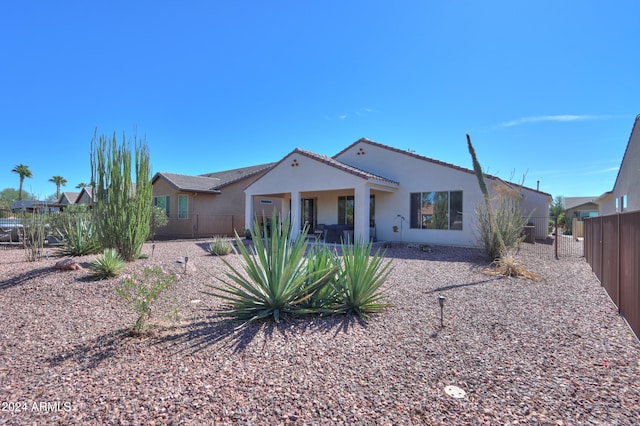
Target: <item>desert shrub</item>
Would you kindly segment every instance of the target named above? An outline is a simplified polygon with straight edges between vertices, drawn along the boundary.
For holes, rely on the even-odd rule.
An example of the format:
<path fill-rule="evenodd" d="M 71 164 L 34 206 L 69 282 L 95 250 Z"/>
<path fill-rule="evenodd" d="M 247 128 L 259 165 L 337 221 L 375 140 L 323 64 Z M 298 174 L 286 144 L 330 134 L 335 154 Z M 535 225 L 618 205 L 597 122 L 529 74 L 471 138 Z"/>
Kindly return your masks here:
<path fill-rule="evenodd" d="M 493 260 L 494 272 L 510 276 L 514 275 L 528 278 L 537 279 L 537 274 L 530 273 L 523 265 L 516 264 L 515 257 L 519 244 L 524 238 L 521 233 L 530 216 L 524 219 L 520 209 L 520 193 L 506 186 L 496 188 L 499 200 L 497 213 L 489 194 L 481 167 L 479 163 L 469 135 L 467 134 L 468 149 L 472 158 L 473 166 L 479 185 L 485 201 L 485 213 L 481 214 L 482 208 L 477 209 L 479 225 L 482 240 L 489 258 Z"/>
<path fill-rule="evenodd" d="M 523 216 L 518 200 L 503 194 L 499 194 L 497 199 L 493 200 L 494 206 L 493 212 L 495 217 L 496 231 L 492 230 L 489 213 L 485 205 L 479 205 L 475 210 L 478 221 L 478 237 L 489 259 L 494 260 L 498 258 L 501 252 L 500 236 L 501 236 L 503 245 L 506 250 L 517 250 L 519 246 L 525 238 L 522 232 L 530 217 Z"/>
<path fill-rule="evenodd" d="M 124 135 L 120 146 L 114 133 L 113 138 L 109 139 L 103 135 L 98 138 L 95 133 L 91 145 L 91 160 L 92 182 L 95 182 L 92 213 L 96 226 L 98 236 L 103 247 L 114 248 L 127 262 L 138 258 L 143 244 L 149 235 L 152 199 L 151 171 L 148 148 L 145 140 L 140 141 L 134 137 L 135 155 L 135 162 L 133 162 L 129 143 Z M 135 171 L 135 182 L 131 177 Z"/>
<path fill-rule="evenodd" d="M 151 206 L 150 215 L 150 237 L 154 242 L 155 238 L 156 230 L 167 225 L 169 221 L 169 219 L 164 209 L 160 207 L 156 206 Z"/>
<path fill-rule="evenodd" d="M 90 269 L 94 278 L 98 280 L 117 276 L 121 274 L 126 267 L 126 262 L 115 249 L 110 248 L 104 250 L 103 254 L 99 255 L 90 265 Z"/>
<path fill-rule="evenodd" d="M 93 221 L 88 214 L 79 214 L 69 218 L 67 223 L 60 232 L 64 242 L 64 246 L 59 249 L 60 253 L 69 256 L 79 256 L 101 252 L 102 248 Z"/>
<path fill-rule="evenodd" d="M 33 212 L 28 216 L 23 217 L 21 221 L 22 225 L 19 229 L 27 261 L 38 261 L 42 256 L 44 244 L 44 240 L 46 235 L 46 224 L 47 216 Z"/>
<path fill-rule="evenodd" d="M 500 254 L 490 267 L 484 270 L 484 272 L 493 275 L 501 275 L 511 277 L 520 277 L 535 280 L 540 280 L 544 277 L 540 275 L 530 271 L 517 260 L 515 250 L 510 250 Z"/>
<path fill-rule="evenodd" d="M 291 226 L 288 218 L 283 224 L 275 213 L 272 217 L 270 239 L 261 239 L 261 227 L 256 219 L 252 234 L 253 246 L 248 250 L 236 233 L 236 240 L 239 252 L 242 258 L 242 272 L 223 259 L 222 260 L 231 271 L 225 274 L 228 280 L 220 279 L 222 286 L 212 286 L 213 292 L 206 293 L 222 298 L 230 306 L 220 314 L 234 317 L 246 321 L 241 327 L 258 319 L 271 317 L 277 321 L 288 316 L 307 314 L 313 312 L 304 304 L 311 294 L 326 283 L 336 271 L 332 270 L 318 270 L 311 274 L 307 271 L 305 254 L 308 244 L 304 236 L 293 241 L 290 235 Z"/>
<path fill-rule="evenodd" d="M 232 244 L 226 239 L 222 237 L 218 236 L 214 236 L 213 241 L 208 245 L 207 249 L 210 254 L 217 256 L 222 256 L 230 254 L 233 250 Z"/>
<path fill-rule="evenodd" d="M 342 243 L 342 264 L 337 281 L 336 288 L 338 295 L 338 303 L 333 312 L 338 313 L 354 313 L 366 319 L 370 313 L 383 312 L 389 305 L 382 300 L 387 296 L 381 291 L 381 286 L 385 283 L 391 270 L 391 261 L 385 262 L 379 249 L 371 256 L 372 243 L 357 240 L 352 244 Z"/>
<path fill-rule="evenodd" d="M 175 282 L 176 278 L 174 274 L 165 273 L 159 266 L 145 267 L 142 276 L 136 275 L 125 277 L 121 282 L 121 284 L 114 289 L 116 293 L 121 299 L 132 307 L 138 316 L 133 327 L 133 332 L 137 334 L 143 333 L 147 328 L 147 322 L 151 315 L 151 308 L 163 292 L 169 288 Z"/>

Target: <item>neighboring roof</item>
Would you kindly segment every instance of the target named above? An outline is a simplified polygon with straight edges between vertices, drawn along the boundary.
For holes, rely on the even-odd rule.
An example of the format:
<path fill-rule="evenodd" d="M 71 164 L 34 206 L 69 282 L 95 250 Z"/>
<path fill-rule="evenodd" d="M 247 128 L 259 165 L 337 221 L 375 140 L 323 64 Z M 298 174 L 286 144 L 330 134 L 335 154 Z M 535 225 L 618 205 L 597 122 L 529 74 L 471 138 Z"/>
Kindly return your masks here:
<path fill-rule="evenodd" d="M 624 163 L 625 159 L 630 147 L 634 132 L 635 130 L 640 131 L 640 114 L 638 115 L 637 115 L 628 140 L 624 155 L 623 155 L 616 179 L 613 187 L 615 190 L 622 168 L 622 164 Z"/>
<path fill-rule="evenodd" d="M 202 177 L 215 178 L 219 181 L 215 188 L 218 189 L 228 185 L 272 168 L 277 163 L 267 163 L 265 164 L 251 166 L 223 171 L 209 173 L 200 175 Z"/>
<path fill-rule="evenodd" d="M 564 197 L 564 209 L 567 210 L 574 209 L 583 205 L 590 204 L 596 204 L 599 197 L 594 196 L 592 197 Z"/>
<path fill-rule="evenodd" d="M 613 191 L 607 191 L 598 197 L 594 202 L 598 204 L 600 204 L 608 200 L 613 195 Z"/>
<path fill-rule="evenodd" d="M 48 206 L 54 204 L 55 202 L 43 200 L 17 200 L 11 202 L 11 210 L 22 210 L 31 209 L 42 206 Z"/>
<path fill-rule="evenodd" d="M 337 154 L 333 156 L 334 159 L 350 149 L 355 145 L 359 143 L 364 143 L 379 147 L 384 149 L 402 154 L 439 165 L 475 175 L 473 170 L 462 167 L 449 163 L 444 162 L 408 151 L 392 147 L 387 145 L 372 141 L 366 138 L 360 138 Z M 525 189 L 541 194 L 546 195 L 551 199 L 551 194 L 539 190 L 524 186 L 507 182 L 498 177 L 484 173 L 485 177 L 490 179 L 497 180 L 507 185 Z"/>
<path fill-rule="evenodd" d="M 194 176 L 170 173 L 160 172 L 153 177 L 152 182 L 153 184 L 160 176 L 165 179 L 177 189 L 181 191 L 192 192 L 211 193 L 216 194 L 221 192 L 215 188 L 220 184 L 220 179 L 200 176 Z"/>
<path fill-rule="evenodd" d="M 83 193 L 87 193 L 86 194 L 90 201 L 91 200 L 93 199 L 93 191 L 94 191 L 93 187 L 83 187 L 80 192 L 77 199 L 76 198 L 76 203 L 79 201 L 82 196 Z"/>
<path fill-rule="evenodd" d="M 64 197 L 65 198 L 67 199 L 69 204 L 74 204 L 80 196 L 80 192 L 63 192 L 58 202 L 60 203 Z"/>
<path fill-rule="evenodd" d="M 346 172 L 362 178 L 379 180 L 397 185 L 399 185 L 399 183 L 393 180 L 385 178 L 355 167 L 346 164 L 327 156 L 297 148 L 285 157 L 286 158 L 295 153 L 311 158 Z"/>

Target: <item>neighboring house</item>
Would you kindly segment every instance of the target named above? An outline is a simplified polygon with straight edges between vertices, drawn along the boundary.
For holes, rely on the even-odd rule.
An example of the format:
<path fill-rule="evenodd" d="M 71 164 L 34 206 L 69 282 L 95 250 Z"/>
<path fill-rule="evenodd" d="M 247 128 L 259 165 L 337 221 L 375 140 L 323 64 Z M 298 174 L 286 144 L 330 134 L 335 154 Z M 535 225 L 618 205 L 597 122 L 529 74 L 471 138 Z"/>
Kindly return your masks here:
<path fill-rule="evenodd" d="M 289 213 L 293 223 L 293 233 L 296 237 L 306 222 L 313 228 L 338 226 L 346 235 L 366 240 L 370 239 L 468 246 L 478 246 L 475 208 L 484 202 L 474 171 L 371 141 L 363 138 L 355 142 L 334 156 L 329 157 L 300 149 L 296 149 L 287 155 L 261 177 L 245 189 L 246 227 L 251 227 L 254 217 L 258 216 L 262 197 L 280 198 L 284 214 Z M 548 210 L 552 195 L 528 188 L 507 183 L 496 177 L 485 175 L 491 192 L 508 192 L 520 196 L 523 212 L 541 218 L 536 225 L 536 238 L 547 237 Z"/>
<path fill-rule="evenodd" d="M 68 205 L 75 204 L 81 194 L 78 192 L 63 192 L 60 197 L 57 201 L 56 205 L 62 209 L 64 209 L 64 207 Z"/>
<path fill-rule="evenodd" d="M 76 200 L 76 204 L 80 204 L 91 205 L 93 202 L 93 197 L 94 189 L 91 187 L 83 187 Z"/>
<path fill-rule="evenodd" d="M 261 176 L 272 167 L 273 163 L 217 172 L 198 176 L 159 172 L 152 178 L 153 190 L 153 204 L 164 209 L 170 219 L 168 225 L 156 230 L 156 236 L 187 238 L 203 236 L 223 235 L 244 234 L 245 219 L 244 192 L 245 187 Z M 270 213 L 274 206 L 274 200 L 265 198 L 265 203 Z"/>
<path fill-rule="evenodd" d="M 635 120 L 632 130 L 613 189 L 599 197 L 596 201 L 599 206 L 599 215 L 609 215 L 617 212 L 636 211 L 640 211 L 640 115 L 638 115 Z"/>
<path fill-rule="evenodd" d="M 581 221 L 586 218 L 598 216 L 599 205 L 595 201 L 599 198 L 594 196 L 595 197 L 564 197 L 564 203 L 565 217 L 575 219 Z"/>
<path fill-rule="evenodd" d="M 50 213 L 55 211 L 59 211 L 54 202 L 37 200 L 19 200 L 17 201 L 12 201 L 11 206 L 11 211 L 14 213 L 27 213 L 27 212 L 31 213 L 35 212 L 44 213 Z"/>

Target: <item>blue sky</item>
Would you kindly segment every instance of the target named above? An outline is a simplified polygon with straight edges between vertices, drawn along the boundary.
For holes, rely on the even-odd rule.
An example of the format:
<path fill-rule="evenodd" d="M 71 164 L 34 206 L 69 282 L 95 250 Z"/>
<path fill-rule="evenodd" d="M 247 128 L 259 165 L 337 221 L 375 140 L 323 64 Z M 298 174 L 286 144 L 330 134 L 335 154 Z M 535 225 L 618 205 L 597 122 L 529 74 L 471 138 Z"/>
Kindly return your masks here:
<path fill-rule="evenodd" d="M 0 6 L 0 147 L 0 189 L 18 187 L 18 176 L 10 170 L 18 164 L 28 164 L 34 177 L 25 181 L 25 189 L 43 198 L 55 192 L 55 185 L 47 181 L 58 174 L 70 182 L 62 190 L 73 191 L 78 183 L 90 181 L 89 150 L 93 133 L 147 136 L 153 171 L 198 174 L 276 161 L 297 147 L 331 156 L 361 137 L 471 169 L 465 134 L 470 134 L 484 171 L 534 187 L 557 196 L 591 196 L 611 190 L 640 104 L 639 58 L 638 54 L 640 1 L 483 1 L 257 1 L 245 2 L 199 1 L 171 2 L 157 1 L 71 2 L 3 2 Z"/>

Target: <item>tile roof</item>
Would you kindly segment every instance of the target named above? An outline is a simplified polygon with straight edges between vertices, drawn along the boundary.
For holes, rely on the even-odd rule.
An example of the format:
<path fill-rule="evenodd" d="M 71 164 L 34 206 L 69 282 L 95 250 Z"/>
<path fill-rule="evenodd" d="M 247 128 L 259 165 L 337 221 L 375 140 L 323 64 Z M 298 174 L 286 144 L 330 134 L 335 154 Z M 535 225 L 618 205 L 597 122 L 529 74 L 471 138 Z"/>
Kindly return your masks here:
<path fill-rule="evenodd" d="M 257 165 L 223 171 L 209 173 L 200 175 L 201 177 L 215 178 L 219 180 L 219 183 L 214 187 L 218 189 L 261 172 L 271 168 L 277 163 L 266 163 Z"/>
<path fill-rule="evenodd" d="M 335 159 L 347 151 L 355 145 L 359 143 L 365 143 L 391 151 L 399 153 L 435 164 L 455 169 L 466 173 L 475 174 L 473 170 L 438 160 L 408 151 L 400 149 L 373 141 L 363 137 L 354 142 L 332 157 Z M 485 177 L 493 180 L 497 180 L 507 185 L 525 189 L 549 196 L 550 198 L 552 195 L 538 190 L 517 184 L 507 182 L 498 177 L 484 173 Z"/>
<path fill-rule="evenodd" d="M 575 208 L 586 204 L 593 203 L 595 204 L 597 199 L 600 197 L 594 196 L 592 197 L 564 197 L 564 207 L 566 210 Z"/>
<path fill-rule="evenodd" d="M 170 183 L 179 190 L 191 192 L 215 193 L 219 193 L 221 192 L 215 188 L 220 184 L 220 179 L 201 176 L 195 176 L 171 173 L 158 172 L 151 181 L 154 182 L 161 176 L 165 178 Z"/>
<path fill-rule="evenodd" d="M 69 203 L 70 204 L 75 204 L 80 195 L 80 192 L 63 192 L 60 198 L 60 202 L 64 196 L 67 199 Z"/>

